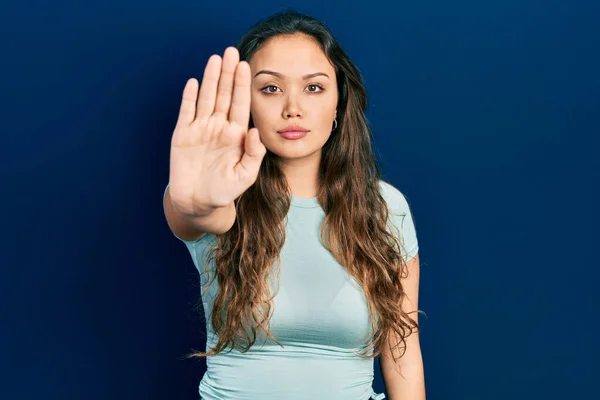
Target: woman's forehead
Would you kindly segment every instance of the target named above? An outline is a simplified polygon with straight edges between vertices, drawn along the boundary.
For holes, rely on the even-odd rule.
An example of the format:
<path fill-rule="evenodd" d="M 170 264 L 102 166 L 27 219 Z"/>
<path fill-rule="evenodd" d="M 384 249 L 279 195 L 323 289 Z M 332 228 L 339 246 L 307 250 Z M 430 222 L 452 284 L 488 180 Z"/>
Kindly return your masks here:
<path fill-rule="evenodd" d="M 318 72 L 322 72 L 326 74 L 331 78 L 334 71 L 333 67 L 319 45 L 314 39 L 305 37 L 305 35 L 276 37 L 271 39 L 266 43 L 255 53 L 250 61 L 250 65 L 254 76 L 259 70 L 269 70 L 284 75 L 285 78 L 296 79 L 301 79 L 304 75 Z"/>

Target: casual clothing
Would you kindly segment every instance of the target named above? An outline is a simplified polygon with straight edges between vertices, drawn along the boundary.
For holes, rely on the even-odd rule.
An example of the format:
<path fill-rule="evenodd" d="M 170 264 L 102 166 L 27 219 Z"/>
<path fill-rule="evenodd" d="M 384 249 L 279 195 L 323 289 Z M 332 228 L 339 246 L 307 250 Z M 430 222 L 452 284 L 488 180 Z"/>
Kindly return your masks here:
<path fill-rule="evenodd" d="M 365 342 L 372 335 L 366 298 L 358 282 L 350 276 L 319 240 L 320 229 L 325 215 L 316 198 L 299 198 L 292 195 L 290 209 L 286 218 L 286 240 L 281 252 L 279 290 L 273 301 L 274 309 L 270 324 L 271 333 L 284 347 L 280 346 L 258 329 L 256 342 L 248 352 L 242 353 L 238 350 L 227 351 L 207 358 L 207 370 L 198 386 L 202 400 L 297 400 L 316 399 L 339 400 L 379 400 L 385 398 L 385 394 L 373 391 L 374 359 L 362 359 L 358 354 L 364 347 Z M 380 181 L 380 190 L 390 209 L 390 220 L 401 232 L 404 260 L 410 260 L 418 253 L 418 245 L 414 223 L 409 206 L 403 194 L 387 182 Z M 218 241 L 215 235 L 207 234 L 197 241 L 184 241 L 199 272 L 202 291 L 213 276 L 204 274 L 208 250 Z M 216 278 L 202 299 L 206 318 L 207 350 L 218 342 L 211 325 L 212 302 L 218 289 Z M 210 260 L 209 273 L 214 271 L 214 261 Z M 277 283 L 273 280 L 271 288 L 277 289 Z"/>

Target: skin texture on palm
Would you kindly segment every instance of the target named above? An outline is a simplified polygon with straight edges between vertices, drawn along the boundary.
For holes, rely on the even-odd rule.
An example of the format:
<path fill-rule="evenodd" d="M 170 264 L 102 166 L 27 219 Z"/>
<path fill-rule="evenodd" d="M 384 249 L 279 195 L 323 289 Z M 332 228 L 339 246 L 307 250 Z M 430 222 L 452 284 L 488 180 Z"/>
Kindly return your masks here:
<path fill-rule="evenodd" d="M 266 150 L 260 141 L 257 128 L 248 129 L 250 106 L 250 69 L 247 62 L 240 62 L 238 50 L 230 46 L 225 52 L 223 59 L 217 55 L 211 56 L 207 63 L 199 93 L 197 80 L 189 79 L 184 88 L 178 121 L 173 134 L 171 145 L 170 172 L 170 197 L 175 208 L 183 215 L 195 216 L 206 213 L 215 208 L 228 206 L 256 180 L 261 162 Z"/>

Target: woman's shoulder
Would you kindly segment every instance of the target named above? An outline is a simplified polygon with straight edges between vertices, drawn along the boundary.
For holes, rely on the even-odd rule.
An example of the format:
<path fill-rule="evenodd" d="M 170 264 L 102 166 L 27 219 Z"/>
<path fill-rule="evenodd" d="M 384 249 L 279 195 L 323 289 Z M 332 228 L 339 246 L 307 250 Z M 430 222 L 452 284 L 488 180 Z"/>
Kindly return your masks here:
<path fill-rule="evenodd" d="M 380 178 L 379 183 L 380 193 L 381 193 L 389 208 L 393 213 L 397 213 L 403 215 L 409 213 L 410 211 L 409 203 L 408 203 L 406 195 L 400 190 L 392 184 Z"/>

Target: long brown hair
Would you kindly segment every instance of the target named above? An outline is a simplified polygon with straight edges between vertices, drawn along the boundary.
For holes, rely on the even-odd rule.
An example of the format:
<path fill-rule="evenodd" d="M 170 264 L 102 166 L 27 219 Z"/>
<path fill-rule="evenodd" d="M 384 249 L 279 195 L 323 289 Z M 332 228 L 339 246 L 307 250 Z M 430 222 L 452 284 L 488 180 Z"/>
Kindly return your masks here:
<path fill-rule="evenodd" d="M 292 10 L 288 10 L 274 15 L 256 24 L 237 44 L 241 60 L 248 60 L 269 39 L 277 35 L 306 34 L 314 37 L 335 68 L 338 86 L 338 116 L 339 124 L 323 147 L 319 175 L 318 201 L 326 214 L 320 233 L 321 242 L 361 285 L 369 305 L 371 326 L 374 333 L 369 346 L 359 355 L 372 359 L 381 353 L 385 343 L 406 348 L 406 337 L 419 329 L 419 325 L 400 307 L 405 295 L 401 282 L 406 273 L 406 265 L 402 258 L 399 238 L 388 231 L 388 207 L 380 191 L 380 170 L 373 153 L 371 143 L 372 135 L 366 116 L 366 93 L 360 73 L 325 25 L 320 21 Z M 256 182 L 235 201 L 237 213 L 236 221 L 231 229 L 218 237 L 218 241 L 211 251 L 215 264 L 214 278 L 218 280 L 218 293 L 214 300 L 213 310 L 211 322 L 218 339 L 216 346 L 206 352 L 194 352 L 189 357 L 206 357 L 218 354 L 231 345 L 246 353 L 257 340 L 257 327 L 279 344 L 269 331 L 268 323 L 271 315 L 273 297 L 268 286 L 268 277 L 273 266 L 279 262 L 279 254 L 285 239 L 284 220 L 291 205 L 290 191 L 277 156 L 268 150 L 262 163 Z M 390 341 L 394 332 L 401 340 Z"/>

